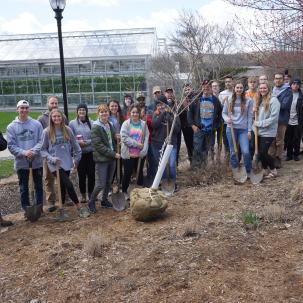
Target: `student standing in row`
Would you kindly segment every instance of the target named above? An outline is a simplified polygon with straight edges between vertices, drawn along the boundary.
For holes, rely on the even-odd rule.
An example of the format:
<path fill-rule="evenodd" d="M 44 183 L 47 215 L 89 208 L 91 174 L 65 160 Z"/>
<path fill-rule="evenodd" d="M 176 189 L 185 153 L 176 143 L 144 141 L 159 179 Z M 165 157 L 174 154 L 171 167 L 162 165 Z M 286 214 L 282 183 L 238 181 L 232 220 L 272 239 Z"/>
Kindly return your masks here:
<path fill-rule="evenodd" d="M 51 173 L 49 169 L 46 161 L 44 161 L 43 164 L 44 189 L 45 190 L 46 200 L 46 204 L 49 206 L 48 211 L 51 212 L 55 211 L 56 209 L 55 203 L 56 199 L 54 183 L 54 177 L 52 173 Z M 58 109 L 58 100 L 56 96 L 49 96 L 47 99 L 47 105 L 48 109 L 39 118 L 38 116 L 38 120 L 41 124 L 43 128 L 44 129 L 48 127 L 49 125 L 49 118 L 50 112 L 54 109 Z M 67 126 L 68 125 L 68 121 L 64 115 L 64 122 Z"/>
<path fill-rule="evenodd" d="M 122 190 L 125 196 L 126 200 L 129 199 L 127 192 L 130 182 L 133 171 L 137 171 L 137 167 L 139 164 L 139 160 L 141 157 L 141 163 L 140 163 L 138 179 L 136 181 L 138 185 L 143 185 L 143 170 L 145 159 L 148 149 L 149 131 L 144 121 L 140 120 L 140 107 L 136 105 L 132 105 L 130 109 L 130 118 L 125 121 L 122 125 L 120 134 L 121 138 L 121 156 L 123 160 L 123 164 L 124 172 L 122 180 Z"/>
<path fill-rule="evenodd" d="M 29 117 L 29 103 L 25 100 L 20 100 L 17 104 L 18 117 L 11 123 L 7 126 L 7 136 L 8 148 L 15 158 L 14 166 L 18 176 L 21 199 L 21 205 L 23 210 L 26 211 L 27 206 L 30 206 L 29 197 L 29 166 L 31 165 L 33 169 L 33 179 L 35 191 L 36 204 L 43 204 L 43 191 L 42 178 L 43 172 L 42 168 L 43 162 L 40 152 L 42 143 L 41 140 L 43 130 L 41 124 L 37 121 Z"/>
<path fill-rule="evenodd" d="M 91 213 L 96 213 L 96 207 L 95 202 L 98 195 L 103 190 L 102 196 L 101 205 L 102 208 L 111 208 L 112 204 L 108 200 L 108 193 L 109 193 L 115 170 L 116 164 L 115 160 L 120 158 L 120 154 L 116 153 L 116 143 L 115 130 L 113 126 L 109 122 L 109 109 L 106 105 L 102 104 L 97 108 L 98 119 L 93 123 L 92 130 L 92 135 L 93 157 L 96 164 L 95 168 L 96 174 L 95 186 L 93 191 L 89 200 L 88 206 Z"/>
<path fill-rule="evenodd" d="M 268 154 L 269 149 L 276 136 L 277 132 L 280 107 L 279 100 L 275 97 L 271 95 L 270 88 L 268 83 L 263 83 L 259 85 L 259 91 L 256 103 L 255 111 L 257 111 L 258 120 L 254 122 L 254 126 L 258 127 L 258 134 L 259 146 L 258 155 L 260 160 L 262 164 L 263 169 L 269 169 L 269 173 L 267 174 L 267 178 L 277 177 L 277 171 L 275 167 L 274 158 Z"/>
<path fill-rule="evenodd" d="M 241 82 L 237 82 L 235 86 L 235 91 L 233 94 L 230 103 L 227 99 L 224 105 L 222 116 L 224 120 L 227 125 L 226 134 L 228 139 L 230 150 L 230 162 L 232 167 L 235 168 L 239 167 L 239 160 L 234 149 L 231 126 L 232 125 L 237 146 L 239 143 L 244 160 L 244 164 L 248 175 L 250 174 L 252 166 L 251 158 L 249 150 L 249 139 L 251 139 L 252 120 L 253 110 L 253 100 L 245 98 L 245 93 L 243 84 Z"/>
<path fill-rule="evenodd" d="M 95 164 L 93 158 L 93 150 L 91 142 L 91 122 L 88 115 L 88 109 L 86 104 L 79 104 L 76 111 L 77 115 L 76 119 L 71 121 L 69 125 L 81 148 L 82 154 L 81 159 L 77 168 L 79 183 L 80 192 L 82 196 L 81 202 L 86 204 L 87 200 L 87 192 L 89 198 L 94 188 L 95 180 Z"/>
<path fill-rule="evenodd" d="M 59 168 L 59 175 L 61 186 L 61 192 L 62 202 L 65 203 L 66 190 L 70 198 L 74 203 L 79 213 L 79 217 L 86 217 L 90 214 L 84 210 L 87 208 L 81 208 L 78 198 L 73 185 L 69 177 L 71 170 L 76 169 L 81 158 L 81 149 L 71 129 L 64 124 L 64 114 L 57 109 L 53 109 L 50 113 L 50 118 L 49 125 L 43 132 L 41 155 L 46 159 L 48 167 L 53 176 L 56 176 L 56 169 Z"/>

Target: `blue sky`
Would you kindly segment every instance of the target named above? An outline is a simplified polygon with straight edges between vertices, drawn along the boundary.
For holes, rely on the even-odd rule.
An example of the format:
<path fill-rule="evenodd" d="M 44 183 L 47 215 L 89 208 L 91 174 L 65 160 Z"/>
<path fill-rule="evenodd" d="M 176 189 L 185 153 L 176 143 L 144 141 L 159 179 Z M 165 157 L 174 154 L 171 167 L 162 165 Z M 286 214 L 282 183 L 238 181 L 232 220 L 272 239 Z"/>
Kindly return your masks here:
<path fill-rule="evenodd" d="M 67 0 L 66 8 L 63 13 L 63 31 L 82 30 L 95 30 L 142 27 L 157 27 L 158 37 L 166 37 L 173 28 L 175 20 L 182 9 L 187 9 L 198 10 L 208 21 L 222 24 L 233 19 L 235 12 L 240 13 L 242 17 L 249 13 L 245 10 L 239 11 L 239 9 L 233 7 L 222 0 L 204 0 L 200 1 L 194 0 L 179 1 L 168 0 L 164 1 L 156 0 Z M 11 0 L 6 2 L 5 9 L 1 9 L 0 24 L 0 34 L 28 33 L 47 32 L 57 32 L 56 22 L 48 0 Z"/>

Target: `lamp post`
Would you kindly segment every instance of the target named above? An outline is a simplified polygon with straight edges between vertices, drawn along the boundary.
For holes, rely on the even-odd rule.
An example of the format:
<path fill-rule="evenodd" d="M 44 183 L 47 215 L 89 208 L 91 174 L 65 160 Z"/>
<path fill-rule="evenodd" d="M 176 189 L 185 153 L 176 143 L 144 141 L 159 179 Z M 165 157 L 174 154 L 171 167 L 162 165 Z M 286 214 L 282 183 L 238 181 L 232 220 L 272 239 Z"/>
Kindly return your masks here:
<path fill-rule="evenodd" d="M 68 111 L 67 94 L 65 76 L 64 58 L 63 49 L 62 34 L 61 23 L 62 17 L 63 19 L 62 13 L 64 9 L 66 4 L 66 0 L 49 0 L 51 6 L 55 13 L 55 19 L 57 20 L 58 36 L 59 46 L 60 60 L 61 76 L 62 88 L 64 107 L 64 113 L 67 119 L 68 119 Z"/>

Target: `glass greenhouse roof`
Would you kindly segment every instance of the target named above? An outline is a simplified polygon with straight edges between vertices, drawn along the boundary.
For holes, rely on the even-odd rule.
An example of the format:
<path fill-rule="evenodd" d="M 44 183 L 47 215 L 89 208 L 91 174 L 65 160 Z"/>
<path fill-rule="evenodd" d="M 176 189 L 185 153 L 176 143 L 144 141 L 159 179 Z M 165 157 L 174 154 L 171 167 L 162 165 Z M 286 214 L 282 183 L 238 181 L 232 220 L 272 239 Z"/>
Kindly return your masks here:
<path fill-rule="evenodd" d="M 143 28 L 141 29 L 111 30 L 69 32 L 63 33 L 63 38 L 64 56 L 66 59 L 71 58 L 86 58 L 117 57 L 142 56 L 154 55 L 157 51 L 157 38 L 155 28 Z M 44 33 L 40 34 L 8 35 L 0 35 L 0 63 L 10 63 L 15 62 L 53 60 L 59 58 L 58 39 L 57 33 Z"/>

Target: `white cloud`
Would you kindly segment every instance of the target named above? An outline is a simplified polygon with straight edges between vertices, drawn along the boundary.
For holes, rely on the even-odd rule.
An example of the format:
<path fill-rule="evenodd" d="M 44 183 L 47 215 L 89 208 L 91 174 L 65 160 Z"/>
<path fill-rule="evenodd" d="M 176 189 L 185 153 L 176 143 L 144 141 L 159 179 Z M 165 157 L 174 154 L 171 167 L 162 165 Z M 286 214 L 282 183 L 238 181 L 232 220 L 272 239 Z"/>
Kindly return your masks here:
<path fill-rule="evenodd" d="M 93 5 L 107 7 L 117 6 L 121 1 L 115 0 L 80 0 L 69 0 L 68 3 L 68 5 L 73 4 L 78 4 Z"/>
<path fill-rule="evenodd" d="M 22 12 L 14 18 L 10 20 L 7 20 L 3 18 L 0 21 L 0 32 L 3 33 L 32 33 L 34 29 L 41 29 L 43 26 L 34 15 L 28 12 Z"/>

